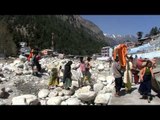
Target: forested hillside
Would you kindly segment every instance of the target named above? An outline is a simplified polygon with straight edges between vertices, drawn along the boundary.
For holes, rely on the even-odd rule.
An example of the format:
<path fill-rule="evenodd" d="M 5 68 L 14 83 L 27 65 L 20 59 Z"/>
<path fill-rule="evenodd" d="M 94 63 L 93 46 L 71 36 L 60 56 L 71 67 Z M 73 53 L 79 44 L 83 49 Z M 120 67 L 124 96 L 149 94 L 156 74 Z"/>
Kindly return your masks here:
<path fill-rule="evenodd" d="M 91 27 L 85 25 L 84 20 L 77 21 L 76 17 L 80 17 L 78 16 L 69 16 L 47 15 L 13 15 L 15 16 L 8 15 L 2 16 L 1 14 L 0 19 L 0 28 L 6 27 L 5 28 L 0 30 L 1 34 L 6 34 L 6 36 L 10 36 L 10 38 L 8 38 L 4 36 L 0 36 L 1 45 L 0 52 L 6 51 L 5 52 L 9 55 L 16 54 L 16 52 L 19 48 L 19 42 L 23 41 L 28 43 L 28 45 L 32 47 L 32 48 L 37 47 L 40 49 L 44 49 L 53 47 L 54 45 L 54 50 L 58 52 L 62 52 L 66 54 L 73 54 L 86 55 L 95 53 L 100 52 L 101 47 L 106 46 L 108 42 L 105 42 L 104 37 L 101 32 L 94 24 L 87 22 L 86 23 L 91 26 L 92 24 L 92 29 L 88 29 Z M 7 46 L 12 49 L 7 50 L 4 46 Z M 72 22 L 70 18 L 74 18 L 72 20 Z M 65 17 L 66 19 L 63 18 Z"/>

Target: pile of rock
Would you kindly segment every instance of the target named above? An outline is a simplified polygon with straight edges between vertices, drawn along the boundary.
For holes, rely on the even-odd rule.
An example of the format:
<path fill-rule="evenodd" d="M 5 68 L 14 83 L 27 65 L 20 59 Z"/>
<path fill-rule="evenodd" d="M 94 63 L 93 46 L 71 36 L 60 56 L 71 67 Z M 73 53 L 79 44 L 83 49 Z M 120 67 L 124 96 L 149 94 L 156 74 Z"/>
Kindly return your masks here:
<path fill-rule="evenodd" d="M 77 60 L 73 60 L 72 71 L 71 69 L 72 75 L 72 79 L 73 79 L 71 88 L 70 90 L 66 90 L 62 89 L 63 84 L 61 81 L 59 87 L 55 88 L 56 89 L 49 90 L 47 89 L 49 80 L 49 75 L 50 71 L 53 67 L 57 67 L 62 66 L 62 70 L 69 59 L 62 59 L 60 56 L 59 58 L 55 57 L 47 57 L 41 59 L 40 62 L 42 69 L 46 70 L 43 72 L 41 77 L 37 77 L 32 75 L 32 71 L 31 67 L 29 63 L 26 59 L 23 58 L 19 59 L 15 59 L 13 63 L 0 64 L 0 88 L 3 88 L 5 86 L 5 90 L 3 89 L 2 90 L 0 94 L 0 103 L 2 104 L 11 105 L 9 104 L 16 105 L 92 105 L 107 105 L 110 99 L 112 93 L 114 89 L 114 77 L 110 75 L 109 77 L 107 71 L 107 67 L 106 62 L 96 61 L 98 60 L 92 61 L 92 70 L 90 71 L 92 75 L 93 90 L 91 92 L 89 83 L 87 83 L 85 87 L 79 88 L 78 84 L 78 80 L 82 77 L 81 76 L 78 71 L 73 69 L 80 62 Z M 4 97 L 4 93 L 8 93 L 8 98 Z M 63 76 L 63 72 L 62 71 L 61 76 L 62 77 Z M 3 102 L 6 101 L 7 99 L 7 102 Z"/>

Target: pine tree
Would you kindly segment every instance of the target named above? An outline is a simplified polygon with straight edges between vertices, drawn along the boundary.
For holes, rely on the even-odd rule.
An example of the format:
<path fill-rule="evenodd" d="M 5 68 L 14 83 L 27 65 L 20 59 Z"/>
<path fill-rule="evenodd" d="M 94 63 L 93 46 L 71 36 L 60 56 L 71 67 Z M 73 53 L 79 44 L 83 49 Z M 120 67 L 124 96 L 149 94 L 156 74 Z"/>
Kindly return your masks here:
<path fill-rule="evenodd" d="M 137 31 L 137 35 L 138 39 L 141 39 L 143 35 L 143 32 L 139 31 L 138 33 Z"/>
<path fill-rule="evenodd" d="M 11 33 L 9 31 L 6 23 L 2 20 L 0 22 L 0 28 L 1 26 L 0 33 L 0 53 L 4 54 L 5 56 L 16 55 L 17 50 L 16 52 L 16 46 L 13 41 L 13 37 Z"/>
<path fill-rule="evenodd" d="M 150 31 L 149 35 L 151 36 L 156 35 L 159 33 L 160 33 L 159 29 L 157 28 L 159 27 L 153 27 Z"/>

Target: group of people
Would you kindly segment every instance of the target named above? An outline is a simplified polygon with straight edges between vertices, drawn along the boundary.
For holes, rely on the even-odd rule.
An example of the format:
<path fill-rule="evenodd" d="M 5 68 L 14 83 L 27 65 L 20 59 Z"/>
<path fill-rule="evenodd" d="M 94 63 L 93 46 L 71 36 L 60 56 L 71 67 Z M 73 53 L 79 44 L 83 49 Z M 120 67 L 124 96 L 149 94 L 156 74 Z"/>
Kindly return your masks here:
<path fill-rule="evenodd" d="M 60 79 L 60 73 L 63 72 L 63 78 L 61 78 L 63 82 L 63 88 L 68 90 L 68 88 L 69 90 L 72 84 L 72 79 L 71 66 L 73 62 L 71 61 L 68 61 L 65 65 L 63 70 L 61 65 L 60 67 L 59 65 L 59 68 L 55 68 L 57 67 L 52 68 L 50 75 L 49 85 L 49 89 L 50 89 L 54 88 L 58 86 L 60 82 L 59 83 Z M 78 70 L 81 74 L 81 78 L 82 79 L 78 80 L 79 87 L 81 87 L 85 85 L 86 81 L 88 81 L 90 83 L 91 87 L 92 91 L 93 90 L 93 86 L 91 80 L 91 74 L 90 72 L 91 66 L 90 62 L 92 58 L 90 57 L 89 56 L 85 62 L 83 59 L 83 57 L 80 57 L 80 61 L 78 66 L 75 68 L 74 68 L 75 70 L 80 69 Z M 32 69 L 33 73 L 33 75 L 38 76 L 38 73 L 40 73 L 42 69 L 40 64 L 39 61 L 41 58 L 40 51 L 39 53 L 37 49 L 32 49 L 28 57 L 27 58 L 28 62 L 32 63 L 31 64 Z"/>
<path fill-rule="evenodd" d="M 90 65 L 91 58 L 89 57 L 88 56 L 87 61 L 84 61 L 82 56 L 81 58 L 80 56 L 80 61 L 78 66 L 75 69 L 75 70 L 79 69 L 79 71 L 81 74 L 81 79 L 78 80 L 79 87 L 81 87 L 85 85 L 86 81 L 88 81 L 89 82 L 91 86 L 91 90 L 93 90 L 93 87 L 91 79 L 91 72 L 90 74 L 91 64 Z M 63 82 L 63 88 L 69 90 L 72 84 L 72 79 L 71 66 L 73 62 L 71 61 L 69 61 L 65 64 L 63 72 L 63 76 L 62 80 Z M 60 72 L 62 71 L 62 66 L 59 67 L 61 68 L 56 69 L 58 68 L 53 68 L 52 71 L 49 83 L 49 89 L 54 88 L 59 85 Z"/>
<path fill-rule="evenodd" d="M 138 76 L 139 71 L 135 68 L 139 67 L 136 65 L 138 65 L 136 59 L 137 61 L 137 57 L 133 59 L 133 57 L 132 56 L 128 57 L 126 54 L 126 64 L 125 68 L 121 67 L 118 56 L 116 58 L 114 61 L 112 66 L 113 74 L 115 78 L 115 96 L 118 97 L 120 96 L 120 91 L 122 87 L 123 83 L 125 88 L 126 93 L 131 93 L 132 88 L 131 88 L 133 81 L 133 77 L 134 79 L 135 84 L 140 84 L 138 91 L 142 95 L 142 99 L 147 99 L 149 103 L 152 99 L 151 90 L 151 80 L 154 79 L 153 69 L 152 62 L 149 60 L 144 60 L 146 61 L 146 65 L 140 67 L 142 68 L 138 69 L 140 70 L 140 75 Z M 124 73 L 122 72 L 123 70 L 124 72 Z M 134 77 L 131 76 L 133 75 Z M 122 78 L 123 76 L 123 80 Z"/>
<path fill-rule="evenodd" d="M 133 81 L 135 84 L 139 84 L 140 82 L 140 86 L 138 90 L 141 95 L 142 95 L 142 99 L 148 99 L 148 102 L 150 102 L 152 98 L 151 91 L 151 79 L 154 79 L 153 69 L 153 65 L 151 61 L 149 60 L 144 60 L 146 61 L 146 65 L 141 68 L 138 66 L 137 61 L 137 57 L 133 58 L 131 55 L 130 57 L 126 55 L 126 64 L 125 68 L 121 66 L 118 55 L 116 58 L 115 57 L 113 64 L 110 61 L 109 67 L 111 67 L 111 63 L 112 65 L 112 71 L 115 78 L 115 96 L 118 97 L 120 96 L 120 91 L 122 87 L 126 87 L 125 88 L 126 93 L 131 93 L 132 87 L 131 88 Z M 63 88 L 69 90 L 72 84 L 72 79 L 71 66 L 73 62 L 71 61 L 69 61 L 65 64 L 64 69 L 63 71 L 61 66 L 57 69 L 58 68 L 53 68 L 51 72 L 49 83 L 49 89 L 54 88 L 59 85 L 60 73 L 61 72 L 63 72 L 63 79 L 62 77 L 63 84 Z M 76 70 L 78 69 L 81 74 L 81 79 L 78 80 L 79 87 L 81 87 L 85 85 L 86 81 L 90 82 L 91 90 L 93 90 L 93 85 L 92 83 L 90 70 L 92 67 L 90 63 L 90 62 L 92 58 L 88 57 L 86 61 L 83 60 L 83 57 L 80 57 L 80 61 L 78 66 L 74 69 Z M 37 76 L 39 74 L 37 73 L 41 71 L 41 65 L 39 64 L 40 56 L 37 50 L 34 50 L 32 49 L 29 56 L 28 57 L 28 61 L 30 61 L 32 66 L 33 74 Z M 140 75 L 138 76 L 139 70 L 138 72 L 137 67 L 140 71 Z"/>

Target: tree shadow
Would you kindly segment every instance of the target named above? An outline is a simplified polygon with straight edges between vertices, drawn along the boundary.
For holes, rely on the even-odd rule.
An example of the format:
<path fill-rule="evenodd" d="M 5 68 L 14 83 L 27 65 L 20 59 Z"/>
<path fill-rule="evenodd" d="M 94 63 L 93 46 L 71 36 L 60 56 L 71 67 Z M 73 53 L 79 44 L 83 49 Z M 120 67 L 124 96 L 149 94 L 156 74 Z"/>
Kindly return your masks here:
<path fill-rule="evenodd" d="M 125 89 L 124 89 L 120 91 L 120 96 L 123 96 L 127 94 L 131 94 L 133 91 L 137 89 L 138 88 L 133 88 L 128 92 L 127 93 Z"/>

